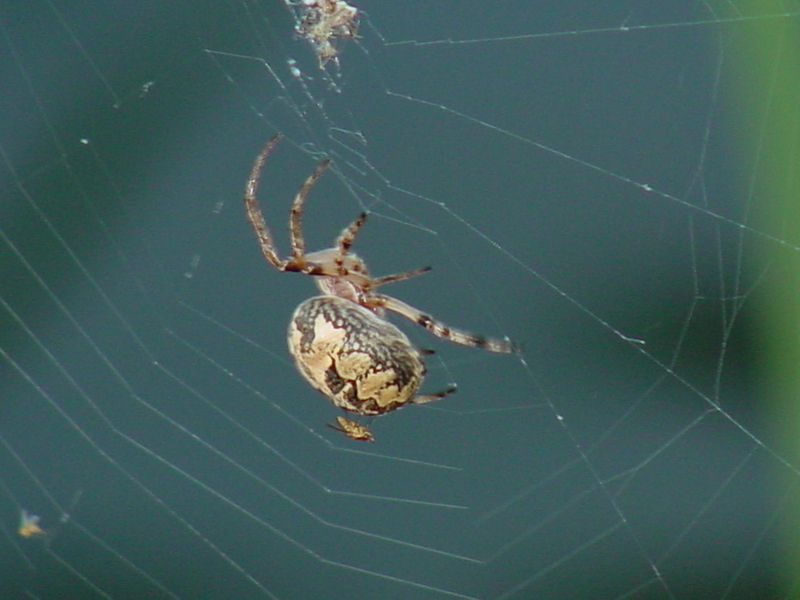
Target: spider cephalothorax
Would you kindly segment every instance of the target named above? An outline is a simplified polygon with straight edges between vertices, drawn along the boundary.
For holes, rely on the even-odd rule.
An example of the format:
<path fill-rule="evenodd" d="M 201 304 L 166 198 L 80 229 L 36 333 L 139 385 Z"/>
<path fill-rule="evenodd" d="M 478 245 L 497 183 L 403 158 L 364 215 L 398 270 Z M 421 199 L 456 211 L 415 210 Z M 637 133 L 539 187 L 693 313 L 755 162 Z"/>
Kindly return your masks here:
<path fill-rule="evenodd" d="M 349 250 L 357 234 L 367 216 L 363 212 L 341 232 L 330 249 L 306 254 L 301 222 L 305 198 L 330 161 L 322 161 L 299 189 L 291 208 L 289 227 L 292 250 L 290 258 L 280 259 L 256 200 L 256 193 L 261 170 L 267 157 L 281 137 L 277 135 L 270 139 L 255 160 L 246 188 L 245 201 L 248 216 L 257 234 L 262 253 L 268 262 L 281 271 L 293 271 L 313 276 L 322 295 L 310 298 L 299 305 L 291 318 L 288 334 L 289 349 L 302 376 L 337 406 L 360 415 L 380 415 L 408 403 L 421 404 L 437 400 L 455 391 L 454 387 L 432 394 L 416 395 L 426 373 L 422 354 L 397 327 L 384 318 L 385 310 L 392 311 L 424 327 L 437 336 L 455 343 L 501 353 L 511 353 L 517 348 L 508 340 L 490 339 L 452 328 L 400 300 L 374 291 L 380 286 L 407 279 L 428 271 L 429 267 L 372 279 L 363 261 Z M 366 434 L 360 437 L 347 434 L 354 439 L 367 439 Z"/>

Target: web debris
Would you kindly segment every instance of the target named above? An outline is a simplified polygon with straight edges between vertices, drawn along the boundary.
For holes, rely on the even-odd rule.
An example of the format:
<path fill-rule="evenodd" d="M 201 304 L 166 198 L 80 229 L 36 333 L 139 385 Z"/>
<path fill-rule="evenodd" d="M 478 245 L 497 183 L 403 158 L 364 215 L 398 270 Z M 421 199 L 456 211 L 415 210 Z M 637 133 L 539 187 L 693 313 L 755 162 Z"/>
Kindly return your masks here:
<path fill-rule="evenodd" d="M 48 532 L 41 528 L 39 524 L 40 520 L 40 516 L 33 514 L 29 514 L 26 509 L 22 509 L 18 529 L 18 533 L 21 537 L 26 538 L 43 537 L 48 535 Z"/>
<path fill-rule="evenodd" d="M 333 60 L 338 67 L 338 56 L 339 52 L 336 46 L 337 38 L 356 38 L 358 26 L 358 9 L 341 0 L 303 0 L 300 12 L 300 19 L 296 27 L 297 33 L 309 41 L 318 58 L 320 68 L 323 70 L 328 61 Z"/>

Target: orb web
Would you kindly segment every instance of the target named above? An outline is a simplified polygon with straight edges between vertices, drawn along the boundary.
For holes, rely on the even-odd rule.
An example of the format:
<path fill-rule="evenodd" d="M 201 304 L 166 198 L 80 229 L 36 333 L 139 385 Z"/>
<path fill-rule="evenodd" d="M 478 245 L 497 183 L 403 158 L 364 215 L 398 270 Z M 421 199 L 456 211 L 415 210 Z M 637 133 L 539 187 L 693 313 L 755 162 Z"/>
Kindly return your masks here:
<path fill-rule="evenodd" d="M 777 428 L 791 417 L 775 409 L 771 357 L 784 329 L 772 304 L 800 249 L 789 218 L 776 217 L 796 193 L 797 122 L 794 35 L 800 16 L 796 1 L 761 8 L 745 2 L 593 3 L 358 3 L 358 29 L 331 24 L 336 55 L 322 61 L 325 40 L 308 40 L 308 2 L 222 2 L 203 6 L 91 7 L 46 1 L 0 15 L 5 77 L 0 234 L 4 288 L 0 291 L 2 596 L 13 598 L 721 598 L 786 595 L 797 575 L 780 571 L 774 556 L 792 546 L 789 519 L 800 472 Z M 520 356 L 496 355 L 448 344 L 399 319 L 393 321 L 421 348 L 431 349 L 424 392 L 458 384 L 458 393 L 428 405 L 407 407 L 369 422 L 377 442 L 365 445 L 325 426 L 342 414 L 297 375 L 286 350 L 286 325 L 295 306 L 315 293 L 309 278 L 279 273 L 262 259 L 241 203 L 252 157 L 275 131 L 286 137 L 262 178 L 258 196 L 279 250 L 288 253 L 287 210 L 300 184 L 323 157 L 333 161 L 308 198 L 304 223 L 309 250 L 321 249 L 362 210 L 371 215 L 354 247 L 377 277 L 433 264 L 433 273 L 394 285 L 391 294 L 456 327 L 522 342 Z M 29 535 L 33 515 L 44 534 Z"/>

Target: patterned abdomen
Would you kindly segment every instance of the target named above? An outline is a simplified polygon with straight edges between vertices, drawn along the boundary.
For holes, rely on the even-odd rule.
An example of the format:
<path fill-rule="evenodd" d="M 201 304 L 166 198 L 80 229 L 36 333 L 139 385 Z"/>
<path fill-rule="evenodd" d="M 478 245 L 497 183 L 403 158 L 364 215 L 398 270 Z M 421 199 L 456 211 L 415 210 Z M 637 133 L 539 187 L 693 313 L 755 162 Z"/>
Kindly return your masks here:
<path fill-rule="evenodd" d="M 333 296 L 316 296 L 305 301 L 296 308 L 291 320 L 288 333 L 289 349 L 300 372 L 310 384 L 343 409 L 366 415 L 375 415 L 391 411 L 412 399 L 424 379 L 425 367 L 420 353 L 397 327 L 380 318 L 369 310 L 348 300 Z"/>

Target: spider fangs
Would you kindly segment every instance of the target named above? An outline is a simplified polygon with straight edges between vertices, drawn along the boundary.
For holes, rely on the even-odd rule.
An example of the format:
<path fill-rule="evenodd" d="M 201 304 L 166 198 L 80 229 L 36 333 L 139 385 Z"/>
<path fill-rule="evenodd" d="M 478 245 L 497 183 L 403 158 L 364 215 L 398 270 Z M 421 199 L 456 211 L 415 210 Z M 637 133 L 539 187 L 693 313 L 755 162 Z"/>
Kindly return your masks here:
<path fill-rule="evenodd" d="M 455 386 L 433 394 L 416 395 L 426 373 L 422 351 L 413 346 L 405 334 L 384 318 L 387 309 L 425 328 L 436 336 L 454 343 L 498 353 L 516 352 L 518 347 L 509 340 L 487 338 L 450 327 L 400 300 L 374 291 L 380 286 L 410 278 L 428 271 L 431 267 L 375 278 L 370 277 L 364 262 L 349 250 L 367 215 L 362 213 L 338 235 L 332 248 L 307 254 L 301 224 L 305 198 L 330 161 L 323 160 L 301 186 L 292 203 L 289 221 L 291 256 L 285 259 L 279 257 L 259 207 L 256 196 L 261 170 L 267 157 L 281 137 L 278 133 L 271 138 L 257 156 L 247 183 L 244 200 L 248 217 L 257 235 L 261 251 L 266 260 L 280 271 L 291 271 L 313 276 L 321 295 L 310 298 L 300 304 L 292 316 L 288 331 L 288 346 L 298 369 L 308 383 L 340 408 L 362 415 L 380 415 L 409 403 L 422 404 L 440 399 L 455 391 Z M 372 436 L 364 426 L 340 417 L 336 428 L 354 439 L 371 440 Z"/>

